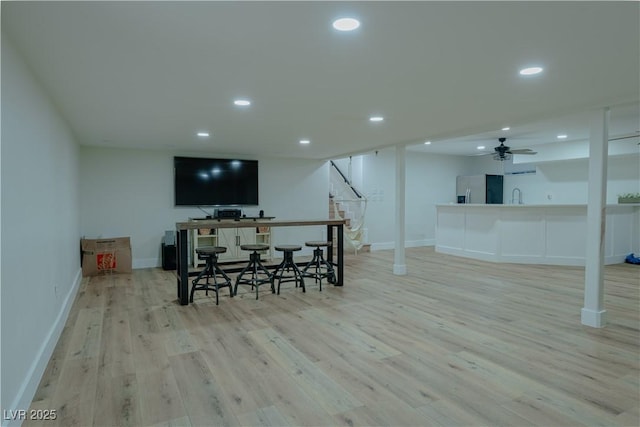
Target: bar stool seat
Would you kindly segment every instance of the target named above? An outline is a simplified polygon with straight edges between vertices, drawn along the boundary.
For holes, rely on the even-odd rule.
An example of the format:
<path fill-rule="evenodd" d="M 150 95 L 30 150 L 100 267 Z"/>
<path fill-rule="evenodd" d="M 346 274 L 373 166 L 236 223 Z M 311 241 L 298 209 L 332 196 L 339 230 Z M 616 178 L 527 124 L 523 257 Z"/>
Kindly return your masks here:
<path fill-rule="evenodd" d="M 270 283 L 272 292 L 275 293 L 273 278 L 273 276 L 261 262 L 259 251 L 265 251 L 271 247 L 267 244 L 244 244 L 239 247 L 243 250 L 251 251 L 249 263 L 243 269 L 236 278 L 234 293 L 237 295 L 237 290 L 239 285 L 251 285 L 252 289 L 255 287 L 256 293 L 256 300 L 258 299 L 258 295 L 259 286 L 266 283 Z M 244 277 L 248 274 L 248 278 Z"/>
<path fill-rule="evenodd" d="M 280 295 L 280 284 L 283 282 L 294 282 L 297 288 L 299 283 L 303 292 L 306 292 L 305 288 L 303 275 L 295 263 L 293 257 L 293 252 L 299 251 L 303 248 L 299 245 L 276 245 L 275 250 L 283 252 L 283 260 L 277 267 L 274 273 L 274 281 L 278 279 L 277 294 Z"/>
<path fill-rule="evenodd" d="M 329 247 L 332 243 L 328 241 L 307 241 L 304 246 L 311 247 L 315 247 L 312 260 L 306 265 L 302 271 L 303 276 L 313 278 L 319 285 L 319 290 L 322 291 L 322 279 L 326 278 L 328 282 L 335 283 L 336 279 L 335 272 L 331 263 L 324 258 L 323 253 L 323 247 Z"/>
<path fill-rule="evenodd" d="M 199 259 L 206 260 L 205 268 L 201 271 L 192 283 L 192 289 L 190 295 L 190 302 L 193 302 L 193 298 L 195 290 L 205 290 L 207 297 L 209 289 L 215 291 L 216 295 L 216 306 L 219 302 L 219 297 L 218 292 L 220 288 L 229 287 L 230 291 L 230 296 L 233 297 L 233 290 L 231 280 L 224 271 L 221 270 L 218 265 L 218 255 L 227 251 L 227 247 L 215 246 L 197 247 L 196 252 Z M 198 282 L 204 277 L 206 281 L 203 285 Z M 213 285 L 208 281 L 213 278 Z"/>
<path fill-rule="evenodd" d="M 269 249 L 269 245 L 267 244 L 261 244 L 257 243 L 259 244 L 242 244 L 241 247 L 242 250 L 253 251 L 264 251 Z"/>

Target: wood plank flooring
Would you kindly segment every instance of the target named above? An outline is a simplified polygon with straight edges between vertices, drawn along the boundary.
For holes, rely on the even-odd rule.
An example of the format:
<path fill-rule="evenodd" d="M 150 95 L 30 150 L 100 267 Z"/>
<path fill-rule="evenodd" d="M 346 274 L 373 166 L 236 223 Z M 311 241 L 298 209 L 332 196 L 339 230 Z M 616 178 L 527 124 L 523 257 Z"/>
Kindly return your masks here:
<path fill-rule="evenodd" d="M 227 289 L 221 290 L 219 307 L 213 297 L 197 291 L 194 304 L 184 307 L 177 304 L 175 274 L 157 269 L 134 270 L 133 274 L 105 276 L 84 279 L 61 337 L 34 398 L 31 409 L 56 409 L 58 417 L 47 426 L 477 426 L 640 426 L 639 394 L 640 267 L 626 264 L 605 267 L 605 301 L 609 322 L 605 329 L 581 326 L 584 268 L 488 263 L 438 254 L 431 248 L 406 249 L 408 276 L 392 275 L 393 252 L 383 251 L 346 256 L 345 287 L 323 286 L 322 292 L 308 279 L 306 294 L 284 283 L 279 297 L 262 286 L 258 302 L 249 287 L 242 287 L 232 300 Z M 29 420 L 24 426 L 40 424 Z"/>

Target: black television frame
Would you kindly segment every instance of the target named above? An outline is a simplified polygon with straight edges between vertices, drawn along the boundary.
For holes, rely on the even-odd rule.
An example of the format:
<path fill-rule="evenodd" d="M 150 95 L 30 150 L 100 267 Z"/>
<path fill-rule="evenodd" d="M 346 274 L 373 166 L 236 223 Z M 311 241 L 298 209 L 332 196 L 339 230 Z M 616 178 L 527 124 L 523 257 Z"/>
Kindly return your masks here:
<path fill-rule="evenodd" d="M 175 207 L 235 206 L 259 206 L 259 165 L 257 160 L 253 160 L 233 158 L 215 158 L 174 156 L 174 203 Z"/>

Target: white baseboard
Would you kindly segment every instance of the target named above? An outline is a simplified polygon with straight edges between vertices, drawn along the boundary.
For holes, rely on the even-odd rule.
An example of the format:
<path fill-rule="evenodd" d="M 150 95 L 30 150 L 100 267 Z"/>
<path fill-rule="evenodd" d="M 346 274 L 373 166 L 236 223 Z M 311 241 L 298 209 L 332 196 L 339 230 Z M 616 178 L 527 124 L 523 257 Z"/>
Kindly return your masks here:
<path fill-rule="evenodd" d="M 555 256 L 542 254 L 536 255 L 524 255 L 502 254 L 486 252 L 473 251 L 458 247 L 451 247 L 440 245 L 436 245 L 436 252 L 445 254 L 491 262 L 529 264 L 552 265 L 575 266 L 585 266 L 585 257 Z M 624 255 L 612 255 L 604 258 L 604 265 L 624 263 Z"/>
<path fill-rule="evenodd" d="M 581 323 L 584 325 L 596 328 L 601 328 L 606 326 L 607 316 L 606 310 L 597 311 L 585 308 L 582 308 L 581 313 Z"/>
<path fill-rule="evenodd" d="M 435 246 L 435 239 L 422 239 L 424 240 L 419 240 L 405 241 L 405 248 L 416 247 L 431 246 Z M 393 250 L 395 247 L 395 242 L 387 242 L 371 243 L 370 251 L 385 250 Z"/>
<path fill-rule="evenodd" d="M 396 275 L 407 275 L 407 268 L 406 264 L 394 264 L 393 267 L 393 274 Z"/>
<path fill-rule="evenodd" d="M 62 304 L 61 309 L 52 325 L 35 358 L 16 396 L 9 409 L 23 409 L 28 410 L 57 343 L 64 327 L 82 279 L 82 270 L 78 269 L 74 281 Z M 3 416 L 2 426 L 20 426 L 23 420 L 16 419 L 12 420 L 6 420 Z"/>
<path fill-rule="evenodd" d="M 135 269 L 153 268 L 162 266 L 161 261 L 159 258 L 148 258 L 146 259 L 134 259 L 132 262 L 132 268 Z"/>

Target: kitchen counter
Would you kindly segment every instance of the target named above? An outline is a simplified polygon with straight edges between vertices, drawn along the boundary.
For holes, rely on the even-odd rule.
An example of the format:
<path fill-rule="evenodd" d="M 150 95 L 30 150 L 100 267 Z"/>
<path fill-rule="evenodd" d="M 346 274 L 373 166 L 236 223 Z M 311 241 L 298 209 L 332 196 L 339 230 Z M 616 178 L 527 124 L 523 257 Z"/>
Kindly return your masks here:
<path fill-rule="evenodd" d="M 568 265 L 584 266 L 586 250 L 587 204 L 492 205 L 482 204 L 438 204 L 436 208 L 436 251 L 443 253 L 488 261 L 535 264 Z M 623 262 L 627 254 L 640 252 L 640 204 L 614 204 L 606 206 L 605 265 Z"/>
<path fill-rule="evenodd" d="M 508 208 L 562 208 L 581 207 L 586 208 L 587 204 L 458 204 L 451 203 L 447 204 L 437 204 L 436 207 L 484 207 L 489 208 L 493 207 Z M 636 207 L 640 207 L 640 203 L 621 203 L 617 204 L 607 204 L 606 209 L 621 207 L 619 208 Z"/>

